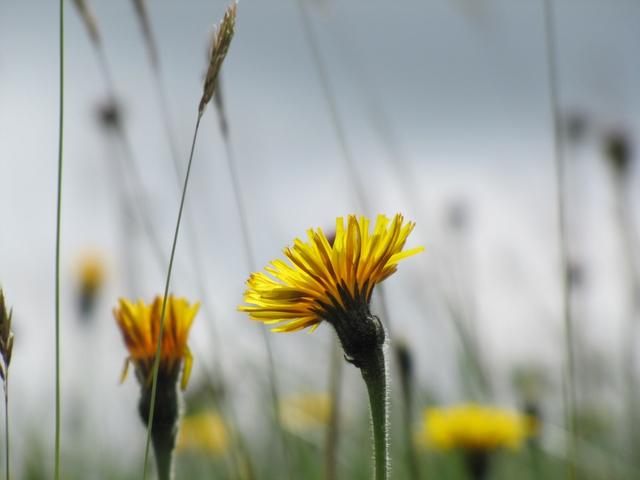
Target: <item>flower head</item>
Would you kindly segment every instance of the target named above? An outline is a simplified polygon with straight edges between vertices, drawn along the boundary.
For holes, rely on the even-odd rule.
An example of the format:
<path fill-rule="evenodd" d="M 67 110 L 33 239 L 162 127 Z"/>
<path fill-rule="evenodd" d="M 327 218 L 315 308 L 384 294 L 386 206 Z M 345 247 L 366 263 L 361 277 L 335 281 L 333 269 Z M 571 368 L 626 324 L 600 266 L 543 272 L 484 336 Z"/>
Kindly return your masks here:
<path fill-rule="evenodd" d="M 159 336 L 163 297 L 157 296 L 151 305 L 147 305 L 144 301 L 140 300 L 136 303 L 123 299 L 119 299 L 119 307 L 114 309 L 114 315 L 117 323 L 122 333 L 125 344 L 129 352 L 122 375 L 122 381 L 126 376 L 130 362 L 134 363 L 138 380 L 145 387 L 150 387 L 154 360 Z M 184 361 L 181 384 L 182 389 L 186 388 L 188 382 L 192 364 L 192 356 L 187 344 L 188 333 L 199 308 L 199 303 L 190 305 L 186 299 L 170 296 L 167 303 L 161 350 L 160 373 L 168 378 L 178 378 L 181 367 Z"/>
<path fill-rule="evenodd" d="M 346 221 L 341 217 L 337 218 L 334 240 L 330 242 L 320 228 L 307 230 L 308 242 L 295 238 L 293 247 L 284 248 L 284 253 L 290 263 L 276 259 L 263 272 L 253 273 L 248 280 L 244 300 L 248 305 L 240 306 L 239 310 L 247 312 L 252 319 L 268 324 L 280 324 L 272 330 L 278 332 L 293 332 L 309 327 L 313 330 L 325 319 L 335 328 L 348 361 L 360 369 L 364 362 L 369 362 L 371 353 L 385 342 L 386 333 L 379 319 L 369 312 L 369 303 L 375 286 L 395 272 L 399 261 L 423 250 L 422 246 L 408 250 L 403 250 L 407 238 L 413 229 L 414 223 L 403 224 L 403 216 L 397 213 L 391 221 L 384 215 L 378 215 L 373 231 L 369 231 L 370 223 L 367 218 L 350 215 Z"/>
<path fill-rule="evenodd" d="M 413 229 L 414 223 L 403 224 L 403 217 L 399 214 L 390 220 L 382 214 L 378 216 L 372 234 L 369 230 L 370 223 L 367 218 L 350 215 L 346 221 L 341 217 L 336 220 L 335 238 L 331 243 L 320 228 L 307 230 L 308 243 L 295 238 L 293 247 L 284 248 L 284 253 L 291 263 L 276 259 L 265 269 L 267 273 L 253 273 L 247 282 L 248 287 L 244 297 L 247 305 L 238 308 L 248 313 L 252 319 L 269 324 L 281 324 L 272 330 L 279 332 L 291 332 L 310 327 L 314 329 L 324 320 L 332 321 L 338 313 L 369 304 L 374 286 L 396 272 L 398 261 L 424 250 L 420 247 L 403 251 L 405 241 Z"/>
<path fill-rule="evenodd" d="M 328 424 L 331 413 L 331 400 L 328 394 L 317 393 L 315 394 L 300 394 L 287 396 L 281 400 L 279 409 L 282 425 L 288 430 L 293 433 L 302 434 L 309 431 L 324 428 Z"/>
<path fill-rule="evenodd" d="M 527 417 L 518 413 L 496 408 L 470 404 L 445 408 L 430 408 L 426 410 L 424 420 L 424 439 L 427 445 L 443 450 L 454 449 L 461 449 L 468 452 L 490 452 L 502 447 L 517 448 L 528 435 L 529 431 Z"/>
<path fill-rule="evenodd" d="M 228 437 L 226 428 L 220 416 L 213 412 L 207 411 L 185 416 L 181 421 L 176 447 L 178 451 L 194 450 L 214 455 L 219 455 L 225 453 L 228 447 Z"/>

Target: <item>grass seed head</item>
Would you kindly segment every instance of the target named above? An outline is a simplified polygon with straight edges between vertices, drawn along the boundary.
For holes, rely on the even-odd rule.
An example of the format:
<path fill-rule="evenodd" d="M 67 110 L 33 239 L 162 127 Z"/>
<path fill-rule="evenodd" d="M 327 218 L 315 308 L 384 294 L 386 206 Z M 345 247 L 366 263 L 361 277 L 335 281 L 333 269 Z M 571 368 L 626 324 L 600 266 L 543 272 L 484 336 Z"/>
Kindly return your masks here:
<path fill-rule="evenodd" d="M 226 11 L 214 38 L 211 46 L 209 66 L 207 72 L 204 83 L 203 94 L 199 106 L 199 113 L 202 114 L 206 106 L 213 96 L 217 85 L 217 79 L 223 62 L 225 58 L 235 31 L 235 24 L 237 7 L 237 3 L 233 3 Z"/>
<path fill-rule="evenodd" d="M 3 381 L 6 381 L 7 371 L 11 360 L 14 336 L 11 328 L 12 310 L 7 311 L 3 290 L 0 288 L 0 354 L 2 357 L 3 362 L 0 366 L 0 375 Z"/>

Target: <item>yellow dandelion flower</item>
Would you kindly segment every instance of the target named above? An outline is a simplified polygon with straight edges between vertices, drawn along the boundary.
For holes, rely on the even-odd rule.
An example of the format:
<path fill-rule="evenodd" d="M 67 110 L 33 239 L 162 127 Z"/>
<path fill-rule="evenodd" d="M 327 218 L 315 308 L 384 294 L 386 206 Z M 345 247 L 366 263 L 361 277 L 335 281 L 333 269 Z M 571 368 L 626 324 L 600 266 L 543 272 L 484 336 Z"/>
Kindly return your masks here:
<path fill-rule="evenodd" d="M 457 449 L 488 452 L 504 447 L 511 448 L 518 448 L 529 433 L 528 421 L 526 416 L 512 411 L 472 404 L 466 404 L 447 408 L 430 408 L 425 411 L 423 441 L 427 445 L 441 450 Z"/>
<path fill-rule="evenodd" d="M 322 393 L 316 393 L 314 394 L 300 394 L 287 396 L 280 401 L 280 406 L 279 410 L 282 425 L 288 430 L 293 433 L 302 434 L 306 432 L 323 428 L 328 424 L 331 413 L 331 400 L 328 394 Z"/>
<path fill-rule="evenodd" d="M 177 451 L 198 451 L 206 454 L 215 455 L 220 455 L 225 453 L 228 448 L 228 436 L 226 428 L 220 416 L 214 412 L 209 411 L 206 411 L 195 414 L 186 416 L 181 420 L 176 447 Z"/>
<path fill-rule="evenodd" d="M 415 224 L 411 222 L 403 224 L 403 216 L 397 213 L 391 221 L 384 215 L 378 215 L 372 234 L 369 230 L 370 224 L 368 218 L 349 215 L 346 221 L 341 217 L 336 220 L 335 238 L 331 243 L 320 228 L 307 230 L 308 242 L 295 238 L 293 247 L 283 249 L 290 263 L 277 259 L 265 268 L 266 272 L 253 273 L 248 280 L 244 299 L 247 304 L 238 308 L 242 311 L 247 312 L 252 319 L 268 324 L 281 324 L 272 330 L 278 332 L 292 332 L 310 327 L 315 330 L 323 319 L 333 324 L 339 334 L 345 315 L 353 317 L 352 312 L 368 311 L 368 305 L 375 285 L 396 272 L 398 262 L 423 250 L 421 247 L 403 251 L 404 245 Z"/>
<path fill-rule="evenodd" d="M 124 380 L 127 374 L 129 363 L 133 362 L 136 370 L 136 375 L 141 384 L 145 386 L 150 386 L 152 372 L 159 334 L 163 297 L 157 296 L 151 305 L 147 305 L 144 301 L 140 300 L 136 303 L 120 298 L 119 307 L 114 309 L 114 315 L 117 323 L 122 333 L 125 344 L 129 352 L 129 356 L 126 360 L 121 379 Z M 184 366 L 182 374 L 181 388 L 185 389 L 189 379 L 192 363 L 192 355 L 187 345 L 187 341 L 190 328 L 199 308 L 199 303 L 190 305 L 186 299 L 170 296 L 167 303 L 161 351 L 160 372 L 168 377 L 177 379 L 183 362 Z"/>

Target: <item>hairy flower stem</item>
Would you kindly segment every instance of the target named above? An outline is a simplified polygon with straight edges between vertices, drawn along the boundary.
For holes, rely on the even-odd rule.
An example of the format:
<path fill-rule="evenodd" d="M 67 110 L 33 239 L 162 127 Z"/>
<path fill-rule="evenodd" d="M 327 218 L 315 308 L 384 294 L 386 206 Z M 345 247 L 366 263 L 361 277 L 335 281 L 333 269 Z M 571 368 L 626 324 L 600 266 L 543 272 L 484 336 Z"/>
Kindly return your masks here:
<path fill-rule="evenodd" d="M 389 436 L 388 413 L 388 386 L 387 369 L 384 346 L 379 346 L 362 362 L 360 369 L 367 388 L 369 398 L 374 452 L 374 480 L 389 480 Z"/>

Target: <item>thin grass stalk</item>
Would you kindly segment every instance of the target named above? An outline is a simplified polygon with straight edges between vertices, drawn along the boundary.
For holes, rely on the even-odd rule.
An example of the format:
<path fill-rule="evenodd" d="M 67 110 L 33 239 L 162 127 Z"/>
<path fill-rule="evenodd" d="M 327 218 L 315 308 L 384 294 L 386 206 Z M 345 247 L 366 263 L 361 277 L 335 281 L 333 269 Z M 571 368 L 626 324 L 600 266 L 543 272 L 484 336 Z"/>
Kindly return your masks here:
<path fill-rule="evenodd" d="M 307 9 L 306 0 L 295 0 L 297 4 L 300 18 L 304 33 L 318 77 L 329 112 L 332 125 L 341 150 L 343 160 L 349 180 L 353 187 L 356 199 L 357 207 L 366 209 L 367 204 L 365 190 L 363 185 L 359 178 L 355 165 L 354 159 L 348 144 L 344 126 L 342 122 L 337 104 L 337 100 L 330 83 L 328 71 L 320 51 L 319 43 L 314 32 L 309 13 Z"/>
<path fill-rule="evenodd" d="M 165 285 L 161 312 L 157 346 L 154 360 L 147 433 L 144 458 L 143 480 L 146 478 L 148 459 L 152 435 L 157 393 L 158 376 L 161 357 L 163 335 L 167 302 L 173 264 L 180 228 L 193 159 L 198 131 L 206 106 L 211 99 L 215 91 L 217 77 L 228 50 L 234 34 L 237 4 L 233 4 L 226 11 L 213 43 L 208 70 L 204 83 L 203 92 L 198 108 L 197 117 L 180 202 Z"/>
<path fill-rule="evenodd" d="M 60 431 L 61 423 L 60 366 L 60 260 L 61 226 L 62 183 L 63 161 L 64 114 L 64 0 L 59 0 L 59 127 L 58 150 L 57 185 L 56 216 L 55 275 L 55 432 L 54 463 L 54 480 L 60 480 Z"/>
<path fill-rule="evenodd" d="M 229 129 L 229 123 L 226 113 L 220 80 L 219 78 L 213 98 L 218 114 L 220 131 L 223 141 L 229 174 L 241 231 L 241 235 L 247 264 L 250 271 L 255 270 L 257 264 L 253 250 L 246 206 L 242 194 L 242 190 L 239 175 L 237 171 L 235 154 L 232 147 Z M 276 372 L 274 355 L 271 340 L 265 327 L 261 326 L 260 331 L 267 355 L 267 366 L 269 385 L 269 391 L 272 403 L 272 413 L 275 425 L 277 430 L 286 464 L 290 465 L 288 441 L 282 422 L 280 411 L 280 398 L 278 378 Z M 287 470 L 287 476 L 291 473 Z"/>
<path fill-rule="evenodd" d="M 625 324 L 623 354 L 623 369 L 626 397 L 627 420 L 629 424 L 629 450 L 633 456 L 640 445 L 640 438 L 637 430 L 639 417 L 638 412 L 638 380 L 635 368 L 636 362 L 636 339 L 638 324 L 640 317 L 640 299 L 637 298 L 640 291 L 640 276 L 637 269 L 635 251 L 637 241 L 633 233 L 633 223 L 630 209 L 629 192 L 623 179 L 616 175 L 614 179 L 614 185 L 616 200 L 616 221 L 622 245 L 622 252 L 626 269 L 626 280 L 631 306 L 631 310 Z"/>
<path fill-rule="evenodd" d="M 404 431 L 404 439 L 406 451 L 406 460 L 409 470 L 409 477 L 413 480 L 418 480 L 421 478 L 420 467 L 413 437 L 413 430 L 412 426 L 413 422 L 414 378 L 413 356 L 409 349 L 409 346 L 403 342 L 397 342 L 395 345 L 395 357 L 400 377 L 401 390 L 403 407 L 402 412 L 402 416 Z"/>
<path fill-rule="evenodd" d="M 13 309 L 7 311 L 5 298 L 3 290 L 0 287 L 0 378 L 3 384 L 5 409 L 5 443 L 6 465 L 6 479 L 9 480 L 10 476 L 10 452 L 9 429 L 9 404 L 8 400 L 9 378 L 9 368 L 12 355 L 14 340 L 14 335 L 11 328 Z"/>
<path fill-rule="evenodd" d="M 361 96 L 368 114 L 367 118 L 372 128 L 387 154 L 386 158 L 398 178 L 402 194 L 404 194 L 408 203 L 416 208 L 420 205 L 419 195 L 414 177 L 410 174 L 411 170 L 406 152 L 402 147 L 399 139 L 394 130 L 389 114 L 377 97 L 370 79 L 372 77 L 366 69 L 359 56 L 353 49 L 353 43 L 339 26 L 338 19 L 334 19 L 333 26 L 331 33 L 335 40 L 335 44 L 340 47 L 336 49 L 342 57 L 346 72 L 350 72 Z"/>
<path fill-rule="evenodd" d="M 558 98 L 558 78 L 556 54 L 557 50 L 555 37 L 553 9 L 550 0 L 543 0 L 544 20 L 544 29 L 548 78 L 549 97 L 553 128 L 553 139 L 555 166 L 556 188 L 556 199 L 561 290 L 562 314 L 563 319 L 566 355 L 566 384 L 565 420 L 569 436 L 567 450 L 567 474 L 570 479 L 574 479 L 576 475 L 577 434 L 576 413 L 575 360 L 574 349 L 574 327 L 570 296 L 570 285 L 568 279 L 569 264 L 566 227 L 565 188 L 565 162 L 563 156 L 562 140 Z"/>
<path fill-rule="evenodd" d="M 154 88 L 160 109 L 163 126 L 168 143 L 177 186 L 180 190 L 183 176 L 175 131 L 172 120 L 173 116 L 170 107 L 169 98 L 163 77 L 157 45 L 144 0 L 133 0 L 134 5 L 148 54 L 154 82 Z M 185 211 L 185 220 L 191 263 L 199 293 L 206 316 L 212 320 L 208 323 L 214 344 L 214 367 L 219 380 L 226 384 L 222 378 L 220 338 L 215 324 L 213 312 L 207 299 L 207 294 L 205 276 L 199 260 L 201 251 L 191 210 L 187 207 Z"/>
<path fill-rule="evenodd" d="M 305 36 L 323 93 L 324 98 L 329 110 L 331 123 L 338 142 L 348 178 L 353 188 L 357 209 L 361 209 L 368 214 L 372 213 L 365 191 L 364 186 L 359 177 L 348 141 L 346 131 L 339 112 L 337 98 L 330 82 L 328 70 L 321 53 L 318 40 L 314 32 L 311 18 L 307 9 L 306 0 L 296 0 L 301 22 Z M 387 321 L 387 330 L 391 333 L 391 325 L 389 311 L 385 293 L 384 285 L 379 285 L 377 291 L 382 317 Z"/>
<path fill-rule="evenodd" d="M 126 165 L 122 165 L 124 170 L 130 171 L 130 175 L 125 175 L 126 179 L 130 179 L 133 183 L 133 193 L 138 192 L 134 208 L 138 209 L 143 228 L 152 248 L 155 259 L 162 271 L 165 267 L 165 256 L 159 242 L 159 237 L 151 220 L 151 210 L 148 199 L 144 194 L 144 185 L 142 174 L 138 163 L 133 152 L 132 144 L 126 130 L 119 124 L 116 129 L 125 155 Z M 83 0 L 76 0 L 76 4 L 85 23 L 90 37 L 107 90 L 110 101 L 115 103 L 117 99 L 115 84 L 109 62 L 103 47 L 96 20 Z M 199 291 L 202 298 L 202 304 L 206 314 L 210 319 L 214 318 L 206 293 L 203 276 L 198 259 L 199 248 L 194 238 L 190 243 L 191 258 Z M 171 145 L 178 190 L 181 186 L 181 176 L 179 162 L 176 152 L 175 139 L 169 131 L 173 139 Z M 224 383 L 221 366 L 220 348 L 214 348 L 214 367 L 219 378 Z M 215 346 L 219 347 L 219 339 L 214 322 L 206 322 L 211 331 Z M 167 125 L 171 131 L 167 109 Z M 187 212 L 187 222 L 191 225 L 190 219 Z M 158 66 L 157 58 L 153 63 Z M 159 91 L 164 91 L 161 85 Z M 195 237 L 195 229 L 192 228 L 193 233 Z"/>
<path fill-rule="evenodd" d="M 314 32 L 310 16 L 306 5 L 305 0 L 297 0 L 298 12 L 305 36 L 318 77 L 329 112 L 332 125 L 341 150 L 343 162 L 355 194 L 356 204 L 366 212 L 369 210 L 364 187 L 357 173 L 354 160 L 347 140 L 346 131 L 340 116 L 336 96 L 331 86 L 328 71 L 321 53 L 318 41 Z M 373 422 L 374 448 L 376 455 L 376 462 L 380 461 L 378 449 L 381 432 L 376 430 L 376 426 L 381 427 L 380 422 L 373 417 L 375 413 L 372 408 L 380 406 L 374 404 L 369 388 Z M 379 284 L 378 291 L 381 314 L 387 321 L 387 326 L 390 332 L 390 317 L 383 286 Z M 384 427 L 385 448 L 388 448 L 389 427 L 388 418 L 385 416 Z M 336 415 L 339 415 L 339 398 L 331 398 L 330 400 Z M 335 369 L 331 372 L 338 376 L 333 382 L 342 382 L 342 369 Z M 388 392 L 388 385 L 385 378 L 385 396 Z M 376 465 L 376 472 L 380 472 L 382 465 Z M 385 476 L 387 464 L 385 463 Z"/>
<path fill-rule="evenodd" d="M 6 480 L 10 480 L 10 447 L 9 424 L 9 411 L 8 388 L 8 374 L 7 372 L 4 384 L 4 395 L 5 417 L 5 445 L 6 467 Z"/>
<path fill-rule="evenodd" d="M 336 408 L 333 402 L 339 403 L 341 399 L 341 392 L 343 372 L 342 371 L 344 362 L 341 348 L 338 340 L 334 337 L 331 342 L 330 353 L 329 387 L 330 407 L 330 414 L 325 439 L 325 469 L 324 476 L 325 480 L 336 480 L 338 477 L 337 466 L 337 462 L 340 440 L 340 410 Z"/>
<path fill-rule="evenodd" d="M 157 240 L 159 235 L 152 223 L 144 220 L 149 218 L 151 213 L 148 209 L 148 203 L 135 201 L 134 196 L 136 191 L 140 192 L 143 187 L 135 182 L 127 182 L 132 177 L 123 173 L 128 170 L 128 165 L 135 163 L 130 145 L 118 134 L 119 140 L 126 159 L 120 159 L 124 162 L 118 167 L 115 163 L 109 162 L 113 167 L 114 184 L 119 192 L 123 206 L 123 216 L 130 210 L 135 211 L 139 221 L 143 225 L 144 231 L 153 248 L 154 256 L 157 266 L 161 271 L 165 269 L 165 257 Z M 201 363 L 206 382 L 210 385 L 214 385 L 216 378 L 224 390 L 225 381 L 221 366 L 221 359 L 218 349 L 214 349 L 216 353 L 214 357 L 213 374 L 206 363 Z M 238 423 L 232 408 L 223 406 L 221 401 L 214 396 L 214 406 L 230 424 L 231 428 L 236 432 Z M 205 298 L 201 285 L 199 283 L 200 291 L 203 299 L 202 304 L 206 317 L 213 319 L 214 317 Z M 215 329 L 215 322 L 207 322 L 208 328 Z M 217 332 L 213 330 L 212 337 L 219 343 Z M 123 186 L 131 183 L 129 192 Z M 250 459 L 245 457 L 245 461 L 250 463 Z"/>
<path fill-rule="evenodd" d="M 156 352 L 153 367 L 153 371 L 149 415 L 144 457 L 143 480 L 146 479 L 148 461 L 156 402 L 158 375 L 161 357 L 162 341 L 165 323 L 166 308 L 174 259 L 180 227 L 186 196 L 198 131 L 203 112 L 199 110 L 196 123 L 186 172 L 185 176 L 174 234 L 165 284 L 161 311 L 159 332 Z"/>

